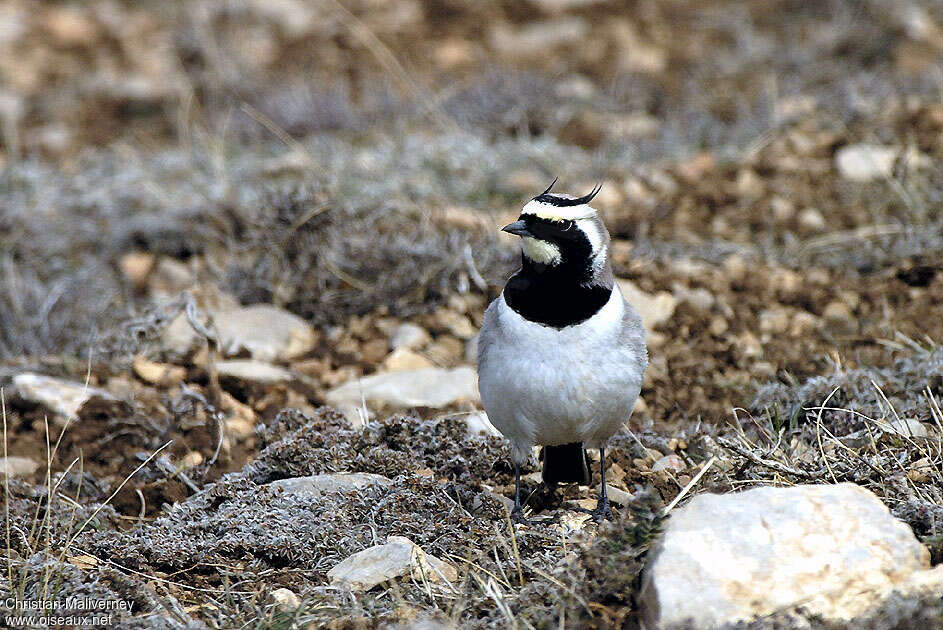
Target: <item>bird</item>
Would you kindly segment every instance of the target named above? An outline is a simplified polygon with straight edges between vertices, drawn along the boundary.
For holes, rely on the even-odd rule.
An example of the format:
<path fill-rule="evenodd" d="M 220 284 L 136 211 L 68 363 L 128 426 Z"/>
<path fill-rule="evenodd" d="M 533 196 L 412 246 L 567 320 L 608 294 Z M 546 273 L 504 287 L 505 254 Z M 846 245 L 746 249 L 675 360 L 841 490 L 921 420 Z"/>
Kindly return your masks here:
<path fill-rule="evenodd" d="M 521 265 L 485 311 L 478 339 L 478 383 L 482 404 L 491 423 L 509 440 L 515 476 L 514 521 L 526 522 L 520 502 L 520 466 L 526 462 L 534 446 L 541 446 L 542 480 L 551 489 L 562 483 L 591 484 L 586 448 L 599 448 L 601 485 L 596 508 L 590 512 L 595 521 L 613 518 L 606 490 L 606 446 L 610 438 L 628 420 L 639 395 L 648 360 L 645 333 L 639 314 L 625 301 L 614 279 L 609 252 L 610 236 L 596 209 L 588 205 L 603 187 L 599 184 L 583 197 L 551 192 L 557 178 L 546 190 L 525 203 L 518 219 L 501 230 L 521 238 Z"/>

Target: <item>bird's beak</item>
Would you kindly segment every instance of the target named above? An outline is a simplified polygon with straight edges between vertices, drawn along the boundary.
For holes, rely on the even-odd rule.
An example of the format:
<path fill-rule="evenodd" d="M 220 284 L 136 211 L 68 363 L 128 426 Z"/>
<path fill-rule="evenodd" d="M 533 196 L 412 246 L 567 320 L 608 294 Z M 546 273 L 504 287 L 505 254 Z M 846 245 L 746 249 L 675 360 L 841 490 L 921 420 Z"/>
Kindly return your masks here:
<path fill-rule="evenodd" d="M 526 236 L 532 236 L 532 233 L 527 228 L 526 222 L 522 220 L 518 220 L 502 228 L 502 231 L 523 237 Z"/>

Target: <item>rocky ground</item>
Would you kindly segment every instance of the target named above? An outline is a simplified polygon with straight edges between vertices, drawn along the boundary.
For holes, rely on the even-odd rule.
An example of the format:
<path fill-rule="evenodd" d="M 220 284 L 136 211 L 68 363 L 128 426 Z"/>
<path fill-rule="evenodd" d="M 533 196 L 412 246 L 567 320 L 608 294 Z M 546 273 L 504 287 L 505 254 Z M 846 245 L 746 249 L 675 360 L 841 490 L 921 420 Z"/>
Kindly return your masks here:
<path fill-rule="evenodd" d="M 122 627 L 592 626 L 684 624 L 686 592 L 703 590 L 692 617 L 743 627 L 943 627 L 943 493 L 943 349 L 940 204 L 943 200 L 943 10 L 934 2 L 609 2 L 593 0 L 323 2 L 19 3 L 0 6 L 0 361 L 4 428 L 5 566 L 2 598 L 98 597 L 133 601 L 116 619 Z M 618 518 L 598 526 L 572 507 L 593 497 L 593 487 L 547 493 L 532 463 L 524 481 L 534 525 L 511 527 L 506 508 L 514 486 L 507 448 L 480 413 L 473 364 L 481 315 L 517 262 L 516 244 L 497 230 L 555 177 L 572 193 L 606 182 L 596 204 L 611 229 L 615 272 L 647 327 L 651 362 L 635 414 L 612 444 L 607 478 Z M 757 492 L 748 509 L 722 503 L 745 489 Z"/>

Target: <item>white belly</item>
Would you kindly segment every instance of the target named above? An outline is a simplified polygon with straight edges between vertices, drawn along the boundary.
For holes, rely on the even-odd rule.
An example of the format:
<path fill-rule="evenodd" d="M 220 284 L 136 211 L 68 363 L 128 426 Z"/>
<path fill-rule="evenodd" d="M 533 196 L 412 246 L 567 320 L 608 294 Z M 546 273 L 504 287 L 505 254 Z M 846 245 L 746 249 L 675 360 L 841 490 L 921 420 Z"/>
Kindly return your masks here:
<path fill-rule="evenodd" d="M 583 441 L 588 448 L 602 446 L 629 417 L 640 389 L 645 364 L 643 339 L 631 339 L 636 343 L 627 343 L 623 328 L 624 300 L 616 287 L 608 303 L 594 316 L 578 325 L 557 329 L 525 320 L 505 304 L 503 293 L 490 308 L 496 309 L 495 316 L 485 321 L 493 340 L 482 348 L 479 364 L 479 386 L 484 407 L 491 421 L 511 442 L 518 460 L 524 459 L 533 445 L 554 445 Z"/>

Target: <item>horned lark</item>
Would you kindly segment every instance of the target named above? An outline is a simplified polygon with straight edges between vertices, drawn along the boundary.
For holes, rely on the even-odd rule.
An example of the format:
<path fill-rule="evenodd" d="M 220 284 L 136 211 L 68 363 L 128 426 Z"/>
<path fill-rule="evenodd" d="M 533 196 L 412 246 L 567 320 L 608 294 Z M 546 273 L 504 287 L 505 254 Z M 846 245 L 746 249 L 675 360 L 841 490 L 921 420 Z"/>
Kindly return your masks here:
<path fill-rule="evenodd" d="M 605 448 L 609 439 L 629 417 L 640 391 L 647 360 L 644 332 L 640 317 L 624 299 L 614 280 L 608 253 L 610 237 L 596 210 L 588 205 L 602 186 L 582 197 L 551 193 L 552 185 L 525 205 L 518 220 L 502 229 L 521 238 L 523 263 L 485 313 L 478 346 L 478 367 L 480 396 L 489 419 L 511 443 L 515 474 L 515 519 L 523 520 L 520 499 L 520 467 L 536 444 L 542 446 L 543 481 L 551 487 L 558 483 L 591 483 L 585 448 L 600 449 L 601 486 L 598 504 L 592 513 L 595 519 L 611 518 L 605 483 Z"/>

